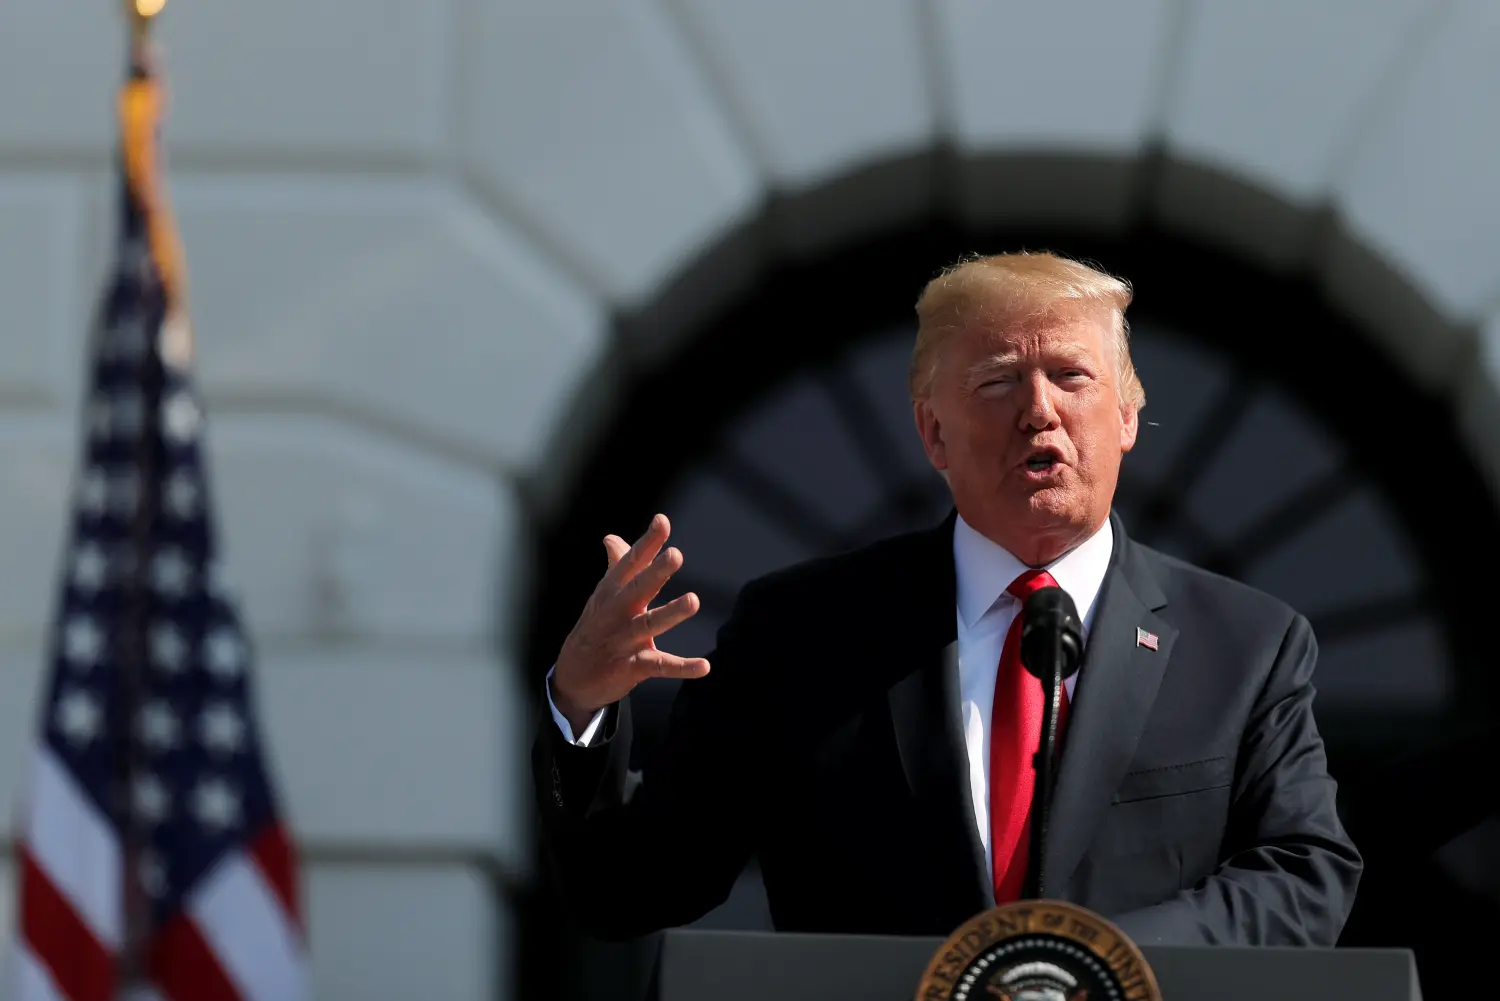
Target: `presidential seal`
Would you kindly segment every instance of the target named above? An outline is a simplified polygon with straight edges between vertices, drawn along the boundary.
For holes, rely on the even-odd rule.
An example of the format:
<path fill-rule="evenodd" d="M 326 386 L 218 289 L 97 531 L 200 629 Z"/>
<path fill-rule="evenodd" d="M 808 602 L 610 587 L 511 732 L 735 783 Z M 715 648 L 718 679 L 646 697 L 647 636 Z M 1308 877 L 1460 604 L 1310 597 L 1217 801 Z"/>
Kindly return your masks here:
<path fill-rule="evenodd" d="M 1081 907 L 1061 901 L 1039 900 L 1008 904 L 980 914 L 955 931 L 930 961 L 915 995 L 916 1001 L 1143 1001 L 1162 1001 L 1155 978 L 1138 948 L 1111 922 Z"/>

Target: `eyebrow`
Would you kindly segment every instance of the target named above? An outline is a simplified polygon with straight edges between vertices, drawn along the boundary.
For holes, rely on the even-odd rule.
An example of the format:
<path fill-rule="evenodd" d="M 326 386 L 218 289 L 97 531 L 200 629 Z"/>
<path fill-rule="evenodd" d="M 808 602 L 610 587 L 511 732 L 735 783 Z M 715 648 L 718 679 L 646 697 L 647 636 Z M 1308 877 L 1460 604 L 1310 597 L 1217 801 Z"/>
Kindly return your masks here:
<path fill-rule="evenodd" d="M 977 361 L 969 367 L 968 372 L 971 374 L 995 368 L 1003 367 L 1014 364 L 1021 357 L 1018 351 L 992 354 L 984 357 Z"/>
<path fill-rule="evenodd" d="M 971 382 L 975 379 L 994 370 L 1014 365 L 1021 357 L 1020 352 L 1003 352 L 985 356 L 970 366 L 966 373 L 966 381 Z M 1061 347 L 1055 352 L 1065 364 L 1093 365 L 1094 361 L 1086 347 L 1081 344 L 1068 344 Z"/>

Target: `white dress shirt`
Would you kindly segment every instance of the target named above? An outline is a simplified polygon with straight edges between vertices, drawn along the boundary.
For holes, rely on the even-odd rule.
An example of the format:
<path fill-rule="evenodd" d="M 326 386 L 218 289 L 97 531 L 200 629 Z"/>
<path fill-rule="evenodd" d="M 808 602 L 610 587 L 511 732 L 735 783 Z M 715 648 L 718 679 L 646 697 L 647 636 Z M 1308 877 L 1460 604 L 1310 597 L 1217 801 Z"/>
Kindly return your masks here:
<path fill-rule="evenodd" d="M 1002 547 L 980 534 L 959 517 L 956 522 L 953 545 L 956 579 L 956 607 L 959 660 L 960 712 L 969 762 L 970 784 L 975 818 L 988 869 L 992 869 L 988 812 L 989 750 L 992 705 L 999 662 L 1006 634 L 1020 607 L 1020 602 L 1006 592 L 1011 582 L 1030 568 Z M 1044 568 L 1073 599 L 1087 640 L 1098 595 L 1112 555 L 1113 533 L 1108 519 L 1100 530 L 1079 546 Z M 608 710 L 599 710 L 578 737 L 551 698 L 549 670 L 547 693 L 552 717 L 566 740 L 586 747 L 595 736 Z M 1078 677 L 1076 673 L 1064 682 L 1071 700 Z"/>
<path fill-rule="evenodd" d="M 1015 579 L 1030 568 L 1002 547 L 981 534 L 958 517 L 953 540 L 956 577 L 960 712 L 969 763 L 969 778 L 975 818 L 988 869 L 993 880 L 988 810 L 991 716 L 997 673 L 1005 637 L 1022 604 L 1006 590 Z M 1087 639 L 1097 598 L 1112 556 L 1113 534 L 1108 519 L 1100 530 L 1079 546 L 1044 568 L 1074 601 Z M 1065 680 L 1067 695 L 1072 699 L 1078 677 L 1077 673 Z"/>

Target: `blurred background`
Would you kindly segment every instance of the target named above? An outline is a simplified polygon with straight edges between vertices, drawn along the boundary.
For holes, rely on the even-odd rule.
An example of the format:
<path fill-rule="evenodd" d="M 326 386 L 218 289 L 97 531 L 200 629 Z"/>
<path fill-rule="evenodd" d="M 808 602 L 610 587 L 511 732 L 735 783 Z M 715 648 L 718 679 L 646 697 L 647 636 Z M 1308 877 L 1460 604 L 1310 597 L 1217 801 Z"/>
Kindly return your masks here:
<path fill-rule="evenodd" d="M 639 997 L 650 944 L 605 945 L 581 939 L 551 904 L 531 825 L 526 757 L 540 680 L 603 566 L 602 534 L 637 535 L 654 510 L 669 513 L 688 564 L 674 590 L 697 589 L 705 611 L 663 645 L 677 653 L 706 653 L 742 582 L 776 566 L 942 519 L 948 503 L 911 430 L 904 375 L 921 284 L 963 252 L 1045 248 L 1089 258 L 1135 282 L 1134 353 L 1150 399 L 1138 449 L 1126 462 L 1118 508 L 1136 538 L 1279 594 L 1311 617 L 1321 644 L 1318 708 L 1347 821 L 1370 865 L 1344 944 L 1416 947 L 1428 997 L 1464 979 L 1500 928 L 1493 575 L 1500 557 L 1500 9 L 1496 0 L 488 0 L 171 1 L 157 27 L 173 103 L 164 140 L 184 240 L 227 567 L 255 641 L 266 738 L 303 856 L 316 997 L 327 1000 Z M 115 95 L 126 39 L 115 2 L 0 6 L 0 795 L 14 804 L 34 723 L 78 448 L 84 353 L 111 245 Z M 767 926 L 754 867 L 709 926 Z M 639 693 L 644 764 L 672 692 L 664 682 Z M 0 892 L 12 900 L 13 854 L 2 854 Z"/>

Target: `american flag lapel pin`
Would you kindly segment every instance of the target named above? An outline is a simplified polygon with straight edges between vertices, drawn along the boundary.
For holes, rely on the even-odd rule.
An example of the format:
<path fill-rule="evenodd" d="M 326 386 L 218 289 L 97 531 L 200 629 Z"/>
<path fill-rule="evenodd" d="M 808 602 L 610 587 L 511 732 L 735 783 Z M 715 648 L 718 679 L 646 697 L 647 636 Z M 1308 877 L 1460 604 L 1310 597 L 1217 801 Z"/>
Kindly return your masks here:
<path fill-rule="evenodd" d="M 1138 627 L 1136 631 L 1136 640 L 1137 646 L 1144 647 L 1153 651 L 1157 651 L 1159 646 L 1159 639 L 1157 635 L 1142 628 Z"/>

